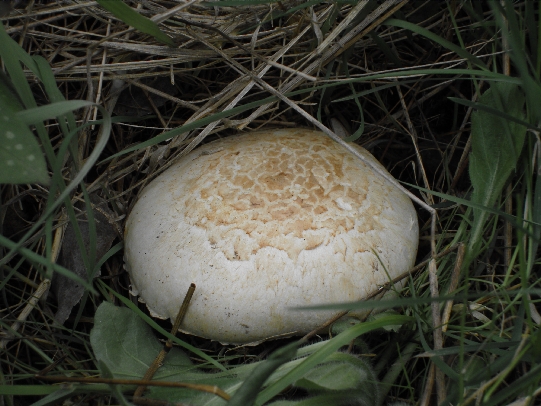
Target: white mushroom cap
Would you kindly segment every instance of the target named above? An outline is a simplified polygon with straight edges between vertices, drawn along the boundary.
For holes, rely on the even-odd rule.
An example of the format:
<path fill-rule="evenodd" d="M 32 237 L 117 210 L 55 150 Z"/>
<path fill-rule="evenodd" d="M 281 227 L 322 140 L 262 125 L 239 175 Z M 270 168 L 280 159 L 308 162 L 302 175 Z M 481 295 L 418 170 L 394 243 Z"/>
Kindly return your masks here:
<path fill-rule="evenodd" d="M 182 326 L 182 331 L 226 343 L 248 343 L 287 333 L 303 334 L 319 326 L 335 313 L 331 311 L 298 311 L 291 308 L 311 305 L 361 300 L 380 286 L 413 266 L 418 244 L 417 216 L 410 199 L 367 165 L 322 133 L 304 129 L 285 129 L 251 133 L 206 144 L 182 158 L 147 186 L 129 216 L 125 232 L 125 260 L 134 288 L 155 316 L 174 319 L 191 282 L 197 286 Z M 357 147 L 364 157 L 385 171 L 382 165 L 365 149 Z"/>

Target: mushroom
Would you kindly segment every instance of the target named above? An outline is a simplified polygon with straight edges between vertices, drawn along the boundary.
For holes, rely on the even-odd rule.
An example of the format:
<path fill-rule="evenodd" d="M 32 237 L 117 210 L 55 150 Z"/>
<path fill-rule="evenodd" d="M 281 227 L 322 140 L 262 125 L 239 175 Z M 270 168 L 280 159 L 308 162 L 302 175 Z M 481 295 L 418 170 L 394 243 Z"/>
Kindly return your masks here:
<path fill-rule="evenodd" d="M 294 308 L 321 304 L 362 300 L 379 287 L 414 266 L 418 242 L 418 221 L 411 200 L 374 170 L 322 133 L 306 129 L 283 129 L 254 132 L 209 143 L 182 157 L 143 190 L 127 221 L 125 233 L 125 261 L 134 292 L 145 302 L 153 316 L 174 319 L 190 284 L 195 283 L 197 287 L 189 306 L 181 331 L 226 343 L 250 343 L 285 334 L 303 334 L 318 327 L 337 312 L 298 310 Z M 365 159 L 385 172 L 383 167 L 366 149 L 356 146 Z"/>

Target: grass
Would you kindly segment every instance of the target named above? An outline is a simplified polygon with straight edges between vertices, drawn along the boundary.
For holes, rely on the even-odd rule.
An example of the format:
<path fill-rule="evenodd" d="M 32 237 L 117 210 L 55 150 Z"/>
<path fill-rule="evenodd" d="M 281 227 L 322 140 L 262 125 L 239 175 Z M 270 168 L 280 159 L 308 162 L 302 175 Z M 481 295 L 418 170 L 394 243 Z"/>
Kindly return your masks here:
<path fill-rule="evenodd" d="M 5 405 L 56 404 L 65 399 L 79 403 L 162 403 L 311 405 L 322 404 L 537 404 L 541 388 L 539 289 L 541 216 L 540 148 L 541 44 L 538 1 L 395 2 L 283 2 L 257 1 L 209 3 L 125 2 L 131 9 L 104 1 L 89 7 L 68 0 L 48 5 L 32 3 L 3 17 L 0 33 L 0 133 L 0 239 L 0 401 Z M 408 275 L 398 299 L 333 306 L 333 309 L 378 308 L 365 323 L 336 322 L 331 337 L 315 336 L 298 348 L 294 339 L 265 342 L 255 347 L 233 348 L 186 335 L 171 336 L 168 323 L 152 320 L 144 308 L 131 300 L 122 258 L 122 225 L 143 186 L 201 142 L 264 126 L 334 128 L 369 149 L 423 204 L 418 206 L 421 234 L 417 268 Z M 160 372 L 173 371 L 175 381 L 219 386 L 232 398 L 228 401 L 197 389 L 151 389 L 146 400 L 133 397 L 134 386 L 101 383 L 81 384 L 84 378 L 120 379 L 135 369 L 118 366 L 127 360 L 100 355 L 109 346 L 113 355 L 124 342 L 105 330 L 97 342 L 97 321 L 135 322 L 138 332 L 130 336 L 147 343 L 133 348 L 148 363 L 162 347 L 157 338 L 168 337 L 175 342 L 174 358 L 167 358 Z M 59 386 L 35 375 L 68 377 L 78 381 Z M 55 321 L 54 314 L 63 309 L 71 313 L 63 325 Z M 104 314 L 103 301 L 117 305 Z"/>

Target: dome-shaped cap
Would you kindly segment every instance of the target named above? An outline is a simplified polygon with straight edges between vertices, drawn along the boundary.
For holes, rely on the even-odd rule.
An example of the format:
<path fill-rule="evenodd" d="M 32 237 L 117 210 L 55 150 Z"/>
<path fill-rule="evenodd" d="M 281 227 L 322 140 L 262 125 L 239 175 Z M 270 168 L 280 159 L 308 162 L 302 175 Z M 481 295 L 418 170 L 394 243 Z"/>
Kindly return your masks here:
<path fill-rule="evenodd" d="M 322 133 L 304 129 L 284 129 L 250 133 L 206 144 L 180 159 L 143 190 L 128 219 L 125 232 L 125 261 L 134 287 L 154 315 L 174 319 L 191 282 L 197 286 L 182 326 L 183 331 L 225 343 L 248 343 L 287 333 L 303 334 L 316 328 L 333 315 L 333 311 L 297 311 L 290 308 L 320 304 L 361 300 L 380 286 L 411 268 L 415 259 L 418 241 L 417 215 L 409 198 L 367 165 Z M 370 153 L 358 146 L 364 157 L 385 171 Z"/>

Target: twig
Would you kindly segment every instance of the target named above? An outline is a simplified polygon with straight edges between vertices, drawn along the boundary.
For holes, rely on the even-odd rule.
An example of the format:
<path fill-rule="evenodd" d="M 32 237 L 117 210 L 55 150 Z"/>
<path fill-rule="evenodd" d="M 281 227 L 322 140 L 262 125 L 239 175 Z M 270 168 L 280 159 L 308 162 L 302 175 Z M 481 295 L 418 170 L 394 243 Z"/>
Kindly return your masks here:
<path fill-rule="evenodd" d="M 423 163 L 418 144 L 418 136 L 409 114 L 400 85 L 397 84 L 396 87 L 402 107 L 402 111 L 404 112 L 404 116 L 408 125 L 409 130 L 408 133 L 410 136 L 413 145 L 415 149 L 417 160 L 423 179 L 424 184 L 426 189 L 431 189 L 425 169 Z M 430 204 L 434 204 L 432 195 L 428 194 L 426 197 Z"/>
<path fill-rule="evenodd" d="M 13 333 L 19 330 L 39 301 L 48 293 L 51 283 L 50 274 L 49 277 L 42 280 L 42 281 L 28 301 L 28 302 L 17 318 L 17 320 L 12 324 L 11 329 Z M 51 262 L 56 262 L 62 245 L 63 236 L 66 225 L 56 228 L 55 235 L 53 240 L 51 256 Z M 0 350 L 5 349 L 13 337 L 8 337 L 0 341 Z M 61 220 L 58 222 L 62 222 L 62 218 Z"/>
<path fill-rule="evenodd" d="M 435 364 L 431 362 L 429 370 L 427 377 L 425 381 L 425 385 L 422 396 L 420 402 L 420 406 L 429 406 L 431 402 L 432 393 L 435 379 Z"/>
<path fill-rule="evenodd" d="M 100 383 L 120 385 L 138 385 L 164 387 L 177 388 L 188 388 L 203 392 L 215 394 L 225 400 L 229 400 L 231 396 L 218 387 L 213 385 L 193 384 L 180 382 L 162 381 L 153 381 L 140 379 L 138 380 L 127 379 L 91 378 L 84 378 L 60 376 L 46 376 L 36 375 L 35 377 L 41 380 L 53 382 L 63 382 L 84 383 L 91 384 Z"/>
<path fill-rule="evenodd" d="M 162 364 L 166 356 L 173 346 L 173 342 L 171 338 L 169 338 L 162 349 L 148 369 L 143 377 L 143 381 L 150 381 Z M 175 336 L 184 318 L 196 287 L 195 283 L 191 283 L 183 301 L 171 330 L 171 335 Z M 146 385 L 142 384 L 136 390 L 134 394 L 134 398 L 139 398 L 146 389 Z"/>
<path fill-rule="evenodd" d="M 443 348 L 443 338 L 440 313 L 440 306 L 439 302 L 434 301 L 431 303 L 432 315 L 432 320 L 434 343 L 434 350 L 436 351 Z M 429 264 L 429 274 L 431 297 L 435 299 L 439 297 L 439 293 L 436 261 L 432 259 Z M 445 377 L 442 371 L 438 368 L 434 366 L 435 372 L 437 394 L 438 404 L 442 404 L 446 397 L 445 381 Z"/>
<path fill-rule="evenodd" d="M 451 281 L 449 286 L 448 293 L 449 294 L 456 290 L 460 279 L 460 272 L 461 270 L 465 252 L 465 244 L 461 242 L 458 246 L 456 262 L 452 272 Z M 453 301 L 446 302 L 442 317 L 442 330 L 443 332 L 447 331 L 453 304 Z"/>

